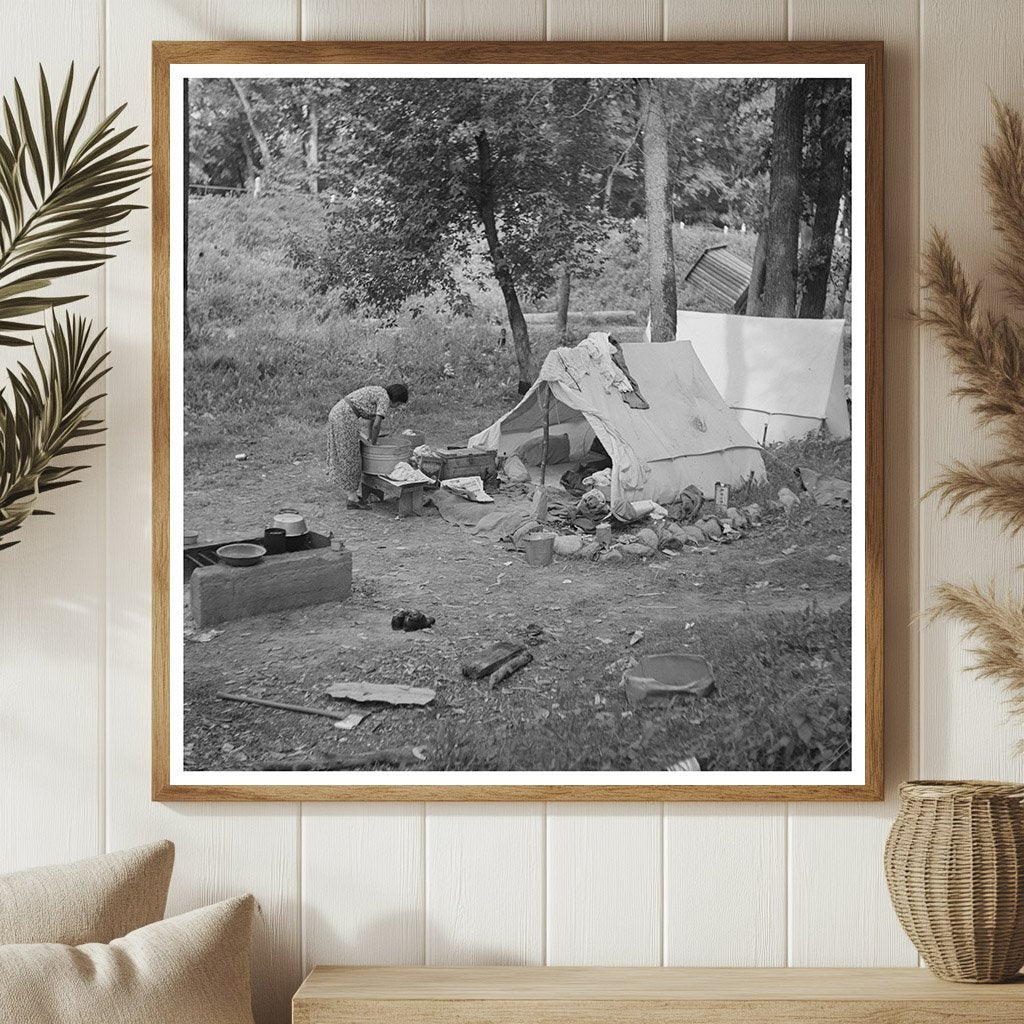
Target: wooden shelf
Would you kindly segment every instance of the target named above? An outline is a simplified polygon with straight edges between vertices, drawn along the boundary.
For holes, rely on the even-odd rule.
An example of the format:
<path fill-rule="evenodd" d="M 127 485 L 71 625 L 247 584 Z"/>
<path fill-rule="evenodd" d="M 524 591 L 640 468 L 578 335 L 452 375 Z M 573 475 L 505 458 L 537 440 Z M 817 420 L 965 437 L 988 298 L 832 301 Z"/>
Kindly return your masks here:
<path fill-rule="evenodd" d="M 602 1024 L 820 1024 L 1005 1024 L 1024 1021 L 1024 981 L 998 985 L 970 985 L 941 981 L 924 969 L 742 969 L 543 967 L 394 968 L 325 966 L 314 968 L 293 999 L 293 1024 Z"/>

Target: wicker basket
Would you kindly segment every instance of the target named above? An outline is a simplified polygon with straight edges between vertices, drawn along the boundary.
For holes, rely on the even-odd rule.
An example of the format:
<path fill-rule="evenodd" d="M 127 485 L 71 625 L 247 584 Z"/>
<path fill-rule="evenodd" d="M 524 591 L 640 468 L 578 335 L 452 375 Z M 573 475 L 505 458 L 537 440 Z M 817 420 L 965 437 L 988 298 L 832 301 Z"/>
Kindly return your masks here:
<path fill-rule="evenodd" d="M 913 781 L 900 787 L 901 807 L 885 846 L 885 869 L 890 895 L 901 924 L 932 971 L 944 979 L 961 982 L 987 983 L 1013 980 L 1024 965 L 1024 786 L 985 782 Z"/>

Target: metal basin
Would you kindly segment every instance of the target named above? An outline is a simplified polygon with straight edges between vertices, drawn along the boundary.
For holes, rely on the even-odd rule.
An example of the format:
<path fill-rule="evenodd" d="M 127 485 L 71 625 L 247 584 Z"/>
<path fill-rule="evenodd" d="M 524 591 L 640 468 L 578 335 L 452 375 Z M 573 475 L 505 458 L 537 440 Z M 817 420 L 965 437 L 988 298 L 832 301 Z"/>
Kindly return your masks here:
<path fill-rule="evenodd" d="M 249 543 L 232 543 L 217 548 L 215 552 L 219 561 L 229 566 L 249 566 L 257 564 L 266 554 L 266 549 L 260 545 Z"/>
<path fill-rule="evenodd" d="M 670 698 L 674 696 L 707 696 L 715 687 L 710 665 L 702 658 L 687 654 L 659 654 L 643 656 L 636 665 L 626 670 L 623 676 L 627 699 L 632 703 L 652 698 Z"/>

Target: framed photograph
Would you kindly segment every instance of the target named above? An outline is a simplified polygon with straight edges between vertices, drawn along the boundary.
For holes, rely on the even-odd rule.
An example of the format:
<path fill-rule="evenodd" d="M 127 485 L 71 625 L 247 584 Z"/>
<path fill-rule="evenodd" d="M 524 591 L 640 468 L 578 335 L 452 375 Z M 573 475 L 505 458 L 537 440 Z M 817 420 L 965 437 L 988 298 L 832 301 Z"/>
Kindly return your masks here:
<path fill-rule="evenodd" d="M 882 328 L 882 43 L 372 43 L 154 42 L 154 267 L 153 448 L 153 795 L 161 800 L 872 800 L 882 798 L 883 615 Z"/>

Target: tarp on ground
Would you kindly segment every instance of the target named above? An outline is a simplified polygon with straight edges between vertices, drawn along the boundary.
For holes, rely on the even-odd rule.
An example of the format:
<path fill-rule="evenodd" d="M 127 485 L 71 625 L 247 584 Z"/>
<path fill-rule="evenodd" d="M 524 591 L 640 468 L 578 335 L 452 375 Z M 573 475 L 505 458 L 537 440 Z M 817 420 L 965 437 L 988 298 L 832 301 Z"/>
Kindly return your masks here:
<path fill-rule="evenodd" d="M 648 408 L 633 408 L 620 389 L 622 374 L 594 356 L 595 346 L 590 339 L 606 339 L 606 335 L 593 335 L 574 348 L 557 348 L 548 354 L 535 385 L 511 411 L 469 441 L 469 445 L 509 456 L 531 446 L 544 435 L 545 405 L 550 394 L 550 434 L 566 435 L 571 459 L 576 462 L 587 454 L 596 436 L 612 459 L 611 504 L 614 512 L 624 503 L 647 499 L 670 504 L 691 484 L 712 497 L 716 482 L 734 485 L 748 479 L 765 477 L 761 450 L 720 396 L 688 342 L 653 345 L 627 344 L 620 348 L 628 376 Z"/>
<path fill-rule="evenodd" d="M 763 317 L 686 311 L 677 311 L 677 341 L 689 341 L 714 384 L 749 433 L 759 442 L 769 443 L 801 437 L 825 424 L 834 437 L 842 439 L 850 437 L 850 422 L 844 382 L 843 347 L 844 321 Z"/>

